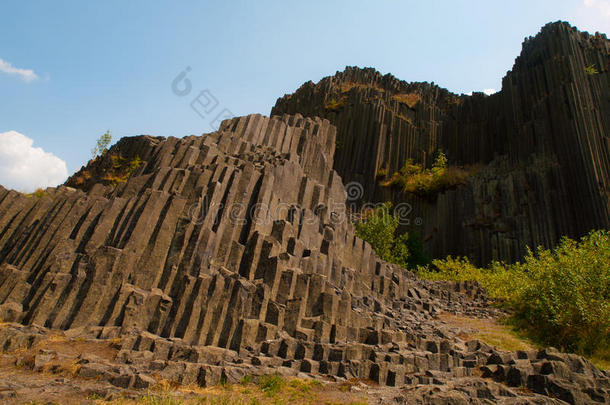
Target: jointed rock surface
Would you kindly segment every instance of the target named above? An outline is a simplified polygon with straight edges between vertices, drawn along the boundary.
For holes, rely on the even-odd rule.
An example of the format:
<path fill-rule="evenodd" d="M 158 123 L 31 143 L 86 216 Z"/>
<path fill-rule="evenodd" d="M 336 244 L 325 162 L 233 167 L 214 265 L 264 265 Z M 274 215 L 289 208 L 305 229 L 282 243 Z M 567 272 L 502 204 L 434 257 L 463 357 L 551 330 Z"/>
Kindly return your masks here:
<path fill-rule="evenodd" d="M 184 384 L 215 385 L 221 381 L 238 382 L 243 376 L 276 373 L 334 380 L 362 379 L 381 385 L 380 401 L 406 403 L 610 403 L 610 376 L 579 356 L 560 353 L 552 349 L 506 352 L 466 337 L 470 332 L 442 321 L 440 313 L 494 319 L 501 315 L 477 284 L 421 281 L 413 273 L 379 259 L 367 243 L 356 237 L 349 219 L 348 200 L 339 172 L 347 171 L 349 152 L 336 152 L 337 130 L 329 120 L 295 114 L 267 117 L 252 115 L 224 121 L 216 133 L 181 138 L 127 137 L 69 179 L 65 185 L 34 197 L 0 188 L 0 318 L 6 322 L 0 329 L 0 344 L 5 352 L 34 347 L 55 332 L 68 339 L 111 342 L 116 352 L 111 358 L 80 356 L 76 370 L 80 377 L 99 379 L 119 388 L 145 389 L 161 378 Z M 367 116 L 357 110 L 374 108 L 366 104 L 334 120 L 340 132 Z M 125 180 L 110 184 L 118 163 L 137 160 L 142 162 Z M 41 350 L 27 364 L 36 371 L 61 354 Z M 483 105 L 476 96 L 459 107 L 462 115 Z M 607 141 L 595 140 L 593 147 L 607 163 Z M 411 110 L 408 114 L 435 114 L 439 107 L 431 104 L 424 110 Z M 596 201 L 595 219 L 609 214 Z M 606 73 L 589 87 L 608 85 Z M 364 162 L 361 152 L 349 148 L 354 158 Z M 412 149 L 387 149 L 392 156 Z M 483 103 L 500 106 L 499 96 Z M 436 142 L 433 132 L 421 138 Z M 361 78 L 374 72 L 353 72 Z M 607 181 L 607 173 L 598 173 L 598 179 Z M 359 98 L 372 90 L 351 94 Z"/>
<path fill-rule="evenodd" d="M 317 83 L 306 82 L 295 93 L 279 98 L 271 114 L 297 113 L 328 118 L 337 128 L 338 146 L 334 166 L 346 184 L 356 180 L 364 186 L 363 203 L 389 201 L 412 204 L 411 221 L 421 217 L 421 225 L 416 228 L 426 240 L 426 248 L 434 258 L 450 255 L 468 256 L 475 263 L 485 265 L 494 259 L 512 262 L 522 259 L 528 246 L 554 247 L 563 235 L 578 239 L 592 229 L 608 229 L 610 225 L 610 43 L 604 34 L 588 35 L 563 22 L 547 24 L 536 37 L 525 40 L 521 54 L 502 82 L 502 90 L 490 96 L 475 92 L 472 96 L 454 94 L 434 84 L 404 82 L 389 74 L 383 76 L 373 69 L 349 68 Z M 472 172 L 465 184 L 438 195 L 432 200 L 380 186 L 380 180 L 399 170 L 408 158 L 429 168 L 439 150 L 444 151 L 451 165 L 463 167 Z"/>

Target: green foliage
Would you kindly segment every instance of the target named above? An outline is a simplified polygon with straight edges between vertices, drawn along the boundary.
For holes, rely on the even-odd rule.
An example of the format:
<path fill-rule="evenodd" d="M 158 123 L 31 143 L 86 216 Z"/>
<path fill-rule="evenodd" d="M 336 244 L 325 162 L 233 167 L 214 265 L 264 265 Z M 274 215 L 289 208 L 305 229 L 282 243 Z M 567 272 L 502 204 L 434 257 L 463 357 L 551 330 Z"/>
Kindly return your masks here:
<path fill-rule="evenodd" d="M 379 169 L 376 174 L 376 178 L 378 179 L 386 177 L 388 173 L 388 169 L 384 167 L 383 167 Z"/>
<path fill-rule="evenodd" d="M 448 160 L 445 154 L 441 151 L 440 150 L 436 157 L 431 170 L 433 174 L 435 174 L 442 175 L 443 173 L 446 169 Z"/>
<path fill-rule="evenodd" d="M 464 184 L 470 173 L 463 169 L 455 167 L 447 167 L 448 160 L 446 156 L 443 152 L 439 152 L 431 169 L 425 169 L 420 165 L 414 163 L 412 159 L 407 159 L 402 168 L 397 172 L 395 172 L 389 180 L 381 182 L 381 185 L 385 187 L 396 187 L 401 189 L 406 193 L 412 193 L 426 197 L 432 197 L 441 192 L 461 184 Z"/>
<path fill-rule="evenodd" d="M 515 310 L 513 321 L 539 342 L 610 361 L 610 231 L 592 231 L 577 242 L 565 237 L 553 251 L 539 247 L 535 252 L 529 250 L 524 262 L 510 265 L 496 262 L 483 269 L 470 264 L 467 259 L 451 258 L 432 261 L 437 270 L 422 266 L 418 270 L 420 277 L 437 280 L 477 280 L 488 290 L 489 294 Z"/>
<path fill-rule="evenodd" d="M 347 99 L 344 95 L 343 97 L 339 98 L 340 99 L 332 98 L 327 101 L 326 102 L 324 106 L 326 110 L 331 111 L 338 111 L 346 105 Z"/>
<path fill-rule="evenodd" d="M 424 249 L 424 244 L 422 239 L 419 233 L 415 231 L 412 231 L 407 234 L 402 235 L 409 235 L 404 242 L 406 246 L 409 253 L 409 257 L 407 263 L 407 268 L 411 269 L 415 269 L 419 266 L 424 266 L 430 264 L 430 258 L 426 253 Z"/>
<path fill-rule="evenodd" d="M 41 198 L 48 194 L 41 188 L 39 188 L 34 191 L 34 192 L 26 194 L 26 197 L 30 198 L 34 197 L 39 198 Z"/>
<path fill-rule="evenodd" d="M 365 213 L 363 220 L 355 224 L 356 233 L 358 237 L 370 243 L 373 249 L 379 257 L 388 262 L 394 263 L 406 268 L 410 268 L 428 263 L 427 258 L 423 251 L 423 245 L 420 238 L 414 234 L 405 233 L 397 235 L 397 230 L 399 223 L 399 217 L 391 213 L 392 207 L 392 202 L 387 202 Z"/>
<path fill-rule="evenodd" d="M 91 154 L 92 152 L 92 157 L 94 158 L 105 153 L 112 140 L 112 137 L 109 130 L 104 133 L 106 134 L 101 135 L 99 139 L 96 142 L 96 146 L 92 149 Z"/>
<path fill-rule="evenodd" d="M 387 261 L 392 261 L 392 250 L 395 238 L 394 234 L 398 225 L 398 218 L 390 213 L 392 205 L 389 201 L 381 206 L 366 213 L 363 221 L 355 224 L 356 232 L 357 236 L 370 243 L 372 247 L 379 257 Z"/>
<path fill-rule="evenodd" d="M 585 70 L 588 75 L 594 75 L 599 74 L 599 72 L 595 66 L 595 64 L 591 64 L 591 65 L 586 66 Z"/>
<path fill-rule="evenodd" d="M 114 186 L 127 181 L 127 180 L 133 173 L 137 168 L 141 166 L 142 162 L 139 156 L 129 160 L 120 155 L 111 155 L 112 163 L 112 167 L 110 171 L 108 171 L 103 179 L 108 183 Z"/>

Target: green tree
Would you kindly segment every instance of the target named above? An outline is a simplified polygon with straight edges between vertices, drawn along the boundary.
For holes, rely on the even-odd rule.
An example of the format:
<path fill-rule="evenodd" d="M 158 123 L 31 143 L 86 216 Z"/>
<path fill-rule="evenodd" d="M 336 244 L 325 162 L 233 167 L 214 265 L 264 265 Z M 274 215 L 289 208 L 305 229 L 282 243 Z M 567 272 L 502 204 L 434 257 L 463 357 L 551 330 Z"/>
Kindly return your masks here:
<path fill-rule="evenodd" d="M 405 268 L 413 268 L 419 265 L 425 265 L 430 262 L 423 250 L 423 244 L 420 238 L 414 233 L 413 234 L 407 233 L 397 234 L 397 229 L 399 225 L 399 217 L 395 214 L 391 213 L 392 207 L 392 202 L 387 202 L 371 210 L 366 213 L 362 221 L 355 224 L 356 232 L 357 236 L 370 243 L 373 249 L 379 257 L 388 262 L 394 263 Z"/>
<path fill-rule="evenodd" d="M 448 160 L 445 154 L 441 151 L 439 151 L 434 162 L 431 170 L 433 174 L 438 175 L 442 175 L 447 167 L 447 164 Z"/>
<path fill-rule="evenodd" d="M 107 150 L 112 140 L 112 137 L 109 130 L 107 132 L 100 136 L 100 138 L 96 141 L 96 145 L 92 150 L 92 157 L 94 158 L 100 155 L 103 155 Z"/>
<path fill-rule="evenodd" d="M 356 232 L 357 236 L 370 243 L 373 249 L 382 260 L 392 261 L 392 250 L 394 243 L 395 236 L 394 235 L 395 231 L 398 226 L 398 218 L 390 213 L 392 206 L 392 202 L 388 202 L 365 213 L 363 220 L 355 224 Z"/>

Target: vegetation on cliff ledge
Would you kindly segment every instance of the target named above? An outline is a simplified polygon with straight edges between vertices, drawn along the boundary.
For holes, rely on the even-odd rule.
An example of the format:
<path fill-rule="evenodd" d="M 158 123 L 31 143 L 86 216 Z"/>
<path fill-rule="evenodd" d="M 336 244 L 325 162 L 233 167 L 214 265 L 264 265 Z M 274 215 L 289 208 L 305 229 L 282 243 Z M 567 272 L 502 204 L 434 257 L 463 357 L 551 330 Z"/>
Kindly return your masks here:
<path fill-rule="evenodd" d="M 538 247 L 535 252 L 529 249 L 523 263 L 508 264 L 495 262 L 486 268 L 477 268 L 464 258 L 449 258 L 432 262 L 434 269 L 420 266 L 418 273 L 420 277 L 434 280 L 477 281 L 488 290 L 490 295 L 515 311 L 512 320 L 533 338 L 541 343 L 593 357 L 602 363 L 610 364 L 610 231 L 591 231 L 578 242 L 565 237 L 554 250 Z"/>
<path fill-rule="evenodd" d="M 470 174 L 469 170 L 464 169 L 447 165 L 447 157 L 443 152 L 439 152 L 431 169 L 425 169 L 421 165 L 414 163 L 412 159 L 407 159 L 402 168 L 391 176 L 391 178 L 380 183 L 384 187 L 392 187 L 401 189 L 405 193 L 411 193 L 430 198 L 436 196 L 438 193 L 465 183 L 467 178 Z M 377 178 L 385 177 L 387 174 L 387 169 L 382 168 L 377 174 Z"/>
<path fill-rule="evenodd" d="M 125 182 L 142 163 L 142 161 L 138 155 L 132 159 L 128 159 L 119 154 L 120 155 L 114 155 L 111 157 L 112 161 L 112 167 L 103 178 L 104 181 L 114 186 Z"/>

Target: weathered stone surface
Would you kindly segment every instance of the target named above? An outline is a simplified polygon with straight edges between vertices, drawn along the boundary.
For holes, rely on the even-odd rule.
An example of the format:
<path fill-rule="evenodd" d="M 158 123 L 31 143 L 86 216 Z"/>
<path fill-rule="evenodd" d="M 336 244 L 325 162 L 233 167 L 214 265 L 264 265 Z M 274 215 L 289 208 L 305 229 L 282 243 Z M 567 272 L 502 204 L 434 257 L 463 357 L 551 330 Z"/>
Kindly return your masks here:
<path fill-rule="evenodd" d="M 394 201 L 411 203 L 412 208 L 409 217 L 413 225 L 418 217 L 423 224 L 413 227 L 425 237 L 427 250 L 434 256 L 458 255 L 467 256 L 477 263 L 485 264 L 493 260 L 515 261 L 523 257 L 527 245 L 553 247 L 563 235 L 579 237 L 591 230 L 610 227 L 610 43 L 604 34 L 592 36 L 578 31 L 566 23 L 547 24 L 536 37 L 525 40 L 521 54 L 503 80 L 502 90 L 490 96 L 479 93 L 458 96 L 433 84 L 403 82 L 388 74 L 383 76 L 373 69 L 349 68 L 317 83 L 307 82 L 293 94 L 279 98 L 271 115 L 299 114 L 328 118 L 337 128 L 337 149 L 334 166 L 346 183 L 357 181 L 363 185 L 362 202 Z M 432 200 L 381 187 L 377 175 L 382 169 L 387 171 L 386 179 L 400 168 L 409 157 L 429 168 L 437 150 L 444 150 L 453 166 L 478 166 L 476 173 L 462 186 L 442 193 Z M 599 74 L 587 74 L 585 68 L 594 65 Z"/>
<path fill-rule="evenodd" d="M 507 402 L 517 397 L 524 403 L 560 403 L 550 396 L 574 403 L 609 402 L 610 377 L 582 358 L 548 349 L 537 352 L 505 353 L 477 340 L 463 341 L 464 329 L 447 327 L 438 317 L 440 312 L 486 318 L 502 314 L 490 304 L 485 292 L 477 283 L 430 282 L 418 279 L 413 273 L 379 259 L 368 244 L 357 237 L 346 213 L 346 193 L 339 172 L 349 158 L 366 165 L 361 153 L 377 148 L 374 137 L 371 144 L 353 145 L 349 156 L 335 152 L 337 131 L 329 120 L 293 115 L 267 117 L 252 115 L 224 121 L 216 133 L 182 138 L 131 137 L 120 140 L 112 149 L 70 178 L 65 186 L 47 190 L 42 197 L 28 196 L 0 187 L 0 313 L 6 322 L 0 329 L 0 347 L 7 352 L 31 348 L 51 333 L 61 333 L 65 339 L 112 340 L 113 357 L 80 356 L 77 374 L 84 378 L 102 380 L 121 389 L 145 389 L 154 384 L 151 375 L 181 383 L 211 386 L 223 381 L 238 382 L 243 376 L 276 373 L 289 376 L 324 376 L 338 381 L 357 378 L 404 391 L 397 402 L 418 403 Z M 53 362 L 53 352 L 38 352 L 22 360 L 32 369 L 43 369 Z M 123 181 L 117 181 L 116 162 L 131 162 L 137 157 L 143 162 Z M 420 137 L 433 149 L 444 140 L 442 130 Z M 439 107 L 428 99 L 426 110 L 411 109 L 409 114 L 435 114 Z M 347 71 L 346 75 L 378 77 L 372 71 Z M 385 90 L 406 84 L 386 78 Z M 464 101 L 478 108 L 488 101 Z M 510 388 L 527 386 L 533 393 Z M 361 97 L 360 89 L 349 96 Z M 359 119 L 347 114 L 343 119 Z"/>

